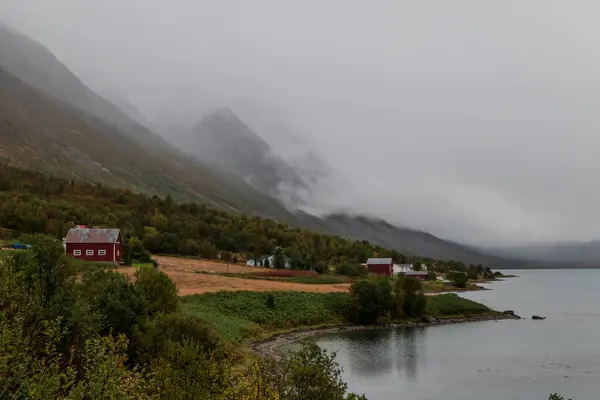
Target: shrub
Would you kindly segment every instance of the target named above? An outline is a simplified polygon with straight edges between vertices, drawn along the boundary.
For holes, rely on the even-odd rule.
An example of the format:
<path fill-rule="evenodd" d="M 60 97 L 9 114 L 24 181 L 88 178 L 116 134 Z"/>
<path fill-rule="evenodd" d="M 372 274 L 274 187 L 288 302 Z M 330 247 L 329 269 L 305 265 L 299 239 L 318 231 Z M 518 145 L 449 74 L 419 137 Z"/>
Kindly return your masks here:
<path fill-rule="evenodd" d="M 217 351 L 220 347 L 220 341 L 215 332 L 211 327 L 199 319 L 194 317 L 177 313 L 162 316 L 152 320 L 146 321 L 138 326 L 135 330 L 131 353 L 134 354 L 135 361 L 141 364 L 145 364 L 150 363 L 152 359 L 160 357 L 166 349 L 168 342 L 179 342 L 186 340 L 198 346 L 206 354 Z"/>
<path fill-rule="evenodd" d="M 151 267 L 139 267 L 135 274 L 136 279 L 135 283 L 135 287 L 147 304 L 147 311 L 150 316 L 160 313 L 169 313 L 177 311 L 179 307 L 177 292 L 177 288 L 167 274 Z"/>
<path fill-rule="evenodd" d="M 104 327 L 101 332 L 105 334 L 109 332 L 130 334 L 138 320 L 148 312 L 148 305 L 143 297 L 140 293 L 127 277 L 119 273 L 105 270 L 89 270 L 84 272 L 80 291 L 83 297 L 99 311 L 103 319 Z"/>
<path fill-rule="evenodd" d="M 369 273 L 368 268 L 360 264 L 343 263 L 335 267 L 335 271 L 337 274 L 344 275 L 351 277 L 367 277 Z"/>
<path fill-rule="evenodd" d="M 461 288 L 466 288 L 468 280 L 468 277 L 466 273 L 458 272 L 454 272 L 450 274 L 449 279 L 453 282 L 456 287 Z"/>
<path fill-rule="evenodd" d="M 213 357 L 206 354 L 198 344 L 186 339 L 182 341 L 168 341 L 160 357 L 152 360 L 150 369 L 156 385 L 155 389 L 160 399 L 223 399 L 220 395 L 228 389 L 231 369 L 226 359 Z"/>
<path fill-rule="evenodd" d="M 328 267 L 326 263 L 322 261 L 317 261 L 319 262 L 315 263 L 314 268 L 315 272 L 322 274 L 326 273 L 328 271 Z"/>
<path fill-rule="evenodd" d="M 275 308 L 275 301 L 273 296 L 270 292 L 267 297 L 266 304 L 267 307 L 272 309 Z"/>
<path fill-rule="evenodd" d="M 402 291 L 404 296 L 403 301 L 403 311 L 406 316 L 418 316 L 422 314 L 426 304 L 426 300 L 421 283 L 419 280 L 410 277 L 404 278 L 402 286 Z"/>
<path fill-rule="evenodd" d="M 378 317 L 385 315 L 394 309 L 394 299 L 392 295 L 392 289 L 388 278 L 380 277 L 376 279 L 366 279 L 358 281 L 351 286 L 350 295 L 351 319 L 357 323 L 366 324 L 371 324 L 377 322 Z"/>
<path fill-rule="evenodd" d="M 360 399 L 367 400 L 364 396 L 359 397 L 355 395 L 347 393 L 347 384 L 342 381 L 342 369 L 335 361 L 335 353 L 331 354 L 314 344 L 307 344 L 300 349 L 291 351 L 287 356 L 278 361 L 266 361 L 264 369 L 264 377 L 266 381 L 280 396 L 280 400 L 308 399 L 313 400 L 331 400 Z"/>

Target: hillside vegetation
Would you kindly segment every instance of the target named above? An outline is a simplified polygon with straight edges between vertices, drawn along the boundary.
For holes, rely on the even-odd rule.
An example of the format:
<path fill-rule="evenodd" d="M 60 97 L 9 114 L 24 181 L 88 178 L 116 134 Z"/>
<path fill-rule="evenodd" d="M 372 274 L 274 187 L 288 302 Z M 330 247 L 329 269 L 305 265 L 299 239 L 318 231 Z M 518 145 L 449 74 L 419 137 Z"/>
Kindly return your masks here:
<path fill-rule="evenodd" d="M 14 235 L 21 233 L 47 233 L 61 239 L 70 228 L 77 224 L 98 225 L 121 228 L 126 239 L 139 238 L 145 249 L 153 253 L 177 254 L 215 258 L 227 251 L 244 254 L 250 258 L 260 258 L 263 254 L 286 253 L 293 268 L 326 270 L 328 265 L 334 265 L 346 262 L 364 262 L 369 257 L 376 255 L 398 259 L 405 258 L 399 253 L 376 246 L 364 241 L 357 241 L 293 228 L 272 220 L 229 213 L 194 203 L 179 204 L 172 199 L 133 193 L 127 190 L 50 177 L 6 166 L 0 166 L 0 226 L 12 230 Z"/>

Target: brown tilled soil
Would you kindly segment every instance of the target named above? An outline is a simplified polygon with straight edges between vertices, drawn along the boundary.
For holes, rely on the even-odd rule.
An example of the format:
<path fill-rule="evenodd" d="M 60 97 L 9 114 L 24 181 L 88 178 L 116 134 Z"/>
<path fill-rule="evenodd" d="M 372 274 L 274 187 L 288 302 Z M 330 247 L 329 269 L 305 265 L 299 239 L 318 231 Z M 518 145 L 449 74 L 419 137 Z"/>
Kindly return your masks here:
<path fill-rule="evenodd" d="M 166 272 L 176 285 L 180 295 L 200 294 L 209 292 L 246 290 L 253 291 L 293 291 L 316 292 L 343 292 L 348 291 L 350 284 L 317 285 L 254 279 L 247 279 L 230 277 L 218 275 L 224 273 L 252 273 L 257 272 L 257 268 L 240 265 L 228 265 L 216 261 L 187 259 L 171 257 L 158 256 L 154 258 L 158 261 L 160 270 Z M 136 269 L 129 267 L 123 267 L 118 270 L 132 278 Z"/>

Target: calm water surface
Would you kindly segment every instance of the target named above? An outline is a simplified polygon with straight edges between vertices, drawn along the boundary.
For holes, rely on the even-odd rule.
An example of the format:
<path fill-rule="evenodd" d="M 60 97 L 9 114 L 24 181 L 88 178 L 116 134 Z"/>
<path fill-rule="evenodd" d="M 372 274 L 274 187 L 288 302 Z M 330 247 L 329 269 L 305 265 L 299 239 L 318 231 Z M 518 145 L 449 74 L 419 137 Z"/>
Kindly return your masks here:
<path fill-rule="evenodd" d="M 468 293 L 463 295 L 499 310 L 512 309 L 518 314 L 529 319 L 518 321 L 495 321 L 423 328 L 339 333 L 317 336 L 316 341 L 322 348 L 337 351 L 337 360 L 344 369 L 344 378 L 352 391 L 366 393 L 370 400 L 398 399 L 403 400 L 547 400 L 549 393 L 558 392 L 575 400 L 600 400 L 600 270 L 544 270 L 540 271 L 512 271 L 521 277 L 486 285 L 494 290 Z M 530 319 L 533 314 L 547 316 L 545 321 L 534 321 Z"/>

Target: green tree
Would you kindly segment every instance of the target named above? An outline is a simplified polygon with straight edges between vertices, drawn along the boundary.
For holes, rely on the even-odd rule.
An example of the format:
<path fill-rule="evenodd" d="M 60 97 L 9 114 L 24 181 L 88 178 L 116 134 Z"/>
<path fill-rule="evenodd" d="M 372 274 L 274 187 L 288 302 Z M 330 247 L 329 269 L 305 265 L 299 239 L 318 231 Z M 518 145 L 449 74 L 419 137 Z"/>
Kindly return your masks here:
<path fill-rule="evenodd" d="M 276 269 L 284 269 L 286 266 L 286 259 L 282 249 L 279 247 L 277 247 L 274 252 L 273 257 L 273 267 Z"/>
<path fill-rule="evenodd" d="M 178 311 L 179 307 L 179 303 L 176 286 L 168 276 L 167 274 L 163 272 L 150 267 L 140 267 L 135 274 L 135 288 L 146 303 L 146 308 L 148 315 L 166 314 Z"/>
<path fill-rule="evenodd" d="M 462 272 L 453 272 L 449 277 L 451 281 L 453 281 L 455 286 L 461 288 L 465 288 L 467 287 L 468 279 L 467 274 Z"/>
<path fill-rule="evenodd" d="M 354 283 L 351 287 L 350 292 L 350 299 L 351 319 L 358 323 L 365 324 L 377 323 L 377 319 L 390 313 L 394 308 L 394 299 L 392 295 L 392 289 L 388 279 L 384 277 L 374 279 L 364 279 Z"/>
<path fill-rule="evenodd" d="M 314 271 L 320 274 L 323 274 L 327 272 L 328 271 L 328 267 L 326 263 L 322 261 L 319 261 L 314 264 Z"/>
<path fill-rule="evenodd" d="M 263 378 L 279 395 L 279 400 L 366 400 L 366 397 L 348 393 L 347 385 L 342 379 L 342 369 L 335 361 L 335 353 L 331 354 L 314 344 L 308 344 L 297 350 L 293 350 L 281 360 L 269 360 L 264 364 Z"/>
<path fill-rule="evenodd" d="M 420 316 L 425 308 L 426 300 L 422 285 L 420 281 L 411 277 L 405 277 L 402 288 L 403 294 L 404 294 L 403 309 L 404 314 L 408 316 Z"/>

